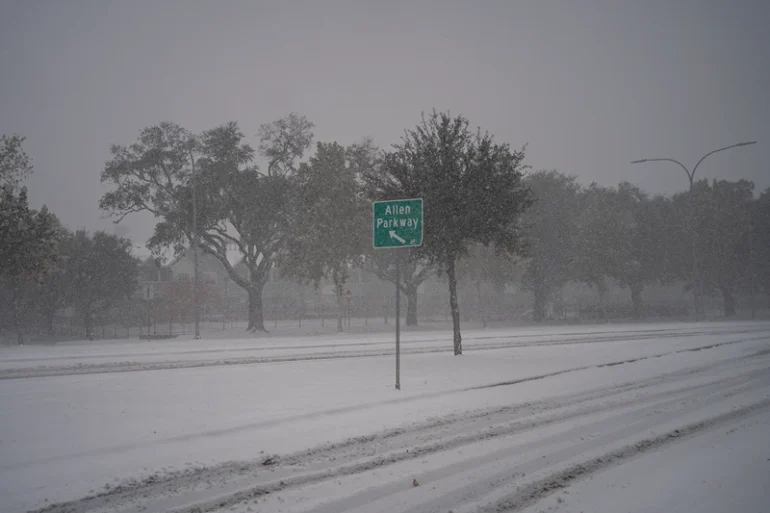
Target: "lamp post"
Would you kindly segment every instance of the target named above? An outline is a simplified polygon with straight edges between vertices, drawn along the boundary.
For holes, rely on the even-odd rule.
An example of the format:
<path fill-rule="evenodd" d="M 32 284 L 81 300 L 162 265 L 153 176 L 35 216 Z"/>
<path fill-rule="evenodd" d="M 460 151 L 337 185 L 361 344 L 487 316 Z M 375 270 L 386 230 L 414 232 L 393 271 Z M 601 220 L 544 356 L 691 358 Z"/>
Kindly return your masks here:
<path fill-rule="evenodd" d="M 749 255 L 750 277 L 749 291 L 750 299 L 751 318 L 753 321 L 756 317 L 755 290 L 755 284 L 757 279 L 755 269 L 753 241 L 754 231 L 754 226 L 753 211 L 754 205 L 750 203 L 748 213 L 748 251 Z"/>
<path fill-rule="evenodd" d="M 692 254 L 691 258 L 693 273 L 693 293 L 695 316 L 696 320 L 701 320 L 702 306 L 700 300 L 702 284 L 700 277 L 697 247 L 697 229 L 695 203 L 693 194 L 694 178 L 696 172 L 700 164 L 709 156 L 719 152 L 734 148 L 756 144 L 756 141 L 748 141 L 739 143 L 713 150 L 702 157 L 691 171 L 679 161 L 669 158 L 650 158 L 637 160 L 630 162 L 633 164 L 652 162 L 671 162 L 676 164 L 684 170 L 687 176 L 689 183 L 690 221 L 692 236 Z"/>

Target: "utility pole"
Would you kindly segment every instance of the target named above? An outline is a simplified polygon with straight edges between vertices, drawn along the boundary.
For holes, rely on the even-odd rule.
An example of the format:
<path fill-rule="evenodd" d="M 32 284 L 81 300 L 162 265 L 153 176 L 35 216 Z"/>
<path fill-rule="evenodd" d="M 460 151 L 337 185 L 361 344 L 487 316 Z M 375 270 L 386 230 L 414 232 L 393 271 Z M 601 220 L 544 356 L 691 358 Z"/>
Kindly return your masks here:
<path fill-rule="evenodd" d="M 147 295 L 147 306 L 148 304 L 147 313 L 147 339 L 150 340 L 151 338 L 152 314 L 151 286 L 148 284 L 146 289 Z"/>
<path fill-rule="evenodd" d="M 228 311 L 228 283 L 229 279 L 226 275 L 224 278 L 224 292 L 223 315 L 223 331 L 227 331 Z"/>
<path fill-rule="evenodd" d="M 192 223 L 193 239 L 192 244 L 194 272 L 193 297 L 194 319 L 194 339 L 200 339 L 200 315 L 199 292 L 199 273 L 198 250 L 197 210 L 196 178 L 195 159 L 193 151 L 194 149 L 194 140 L 191 140 L 190 148 L 189 152 L 191 161 L 191 178 L 192 200 Z"/>
<path fill-rule="evenodd" d="M 702 157 L 691 171 L 679 161 L 669 158 L 649 158 L 632 161 L 632 164 L 651 162 L 659 162 L 663 161 L 675 163 L 681 167 L 686 173 L 689 183 L 689 194 L 690 226 L 692 238 L 692 253 L 691 257 L 693 280 L 693 293 L 695 316 L 696 321 L 702 320 L 702 306 L 701 302 L 702 288 L 702 283 L 700 273 L 698 246 L 698 230 L 696 205 L 694 195 L 694 177 L 698 167 L 709 156 L 719 152 L 734 148 L 756 144 L 756 141 L 738 143 L 711 151 Z"/>

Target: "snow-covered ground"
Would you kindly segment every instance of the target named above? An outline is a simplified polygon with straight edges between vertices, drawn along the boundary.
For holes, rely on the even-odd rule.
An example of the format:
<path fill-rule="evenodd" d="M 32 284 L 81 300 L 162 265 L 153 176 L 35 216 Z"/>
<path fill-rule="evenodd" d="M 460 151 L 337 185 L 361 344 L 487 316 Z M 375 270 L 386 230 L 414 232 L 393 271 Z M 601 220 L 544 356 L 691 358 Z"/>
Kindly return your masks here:
<path fill-rule="evenodd" d="M 51 511 L 414 511 L 677 511 L 703 511 L 709 494 L 729 495 L 714 486 L 697 486 L 702 480 L 741 490 L 747 483 L 764 484 L 753 493 L 733 496 L 738 511 L 765 511 L 770 501 L 770 451 L 767 439 L 770 404 L 770 323 L 615 325 L 466 331 L 463 357 L 451 356 L 451 332 L 425 331 L 402 334 L 402 391 L 394 391 L 393 334 L 156 341 L 87 342 L 48 347 L 0 347 L 0 512 L 47 508 Z M 700 499 L 680 494 L 670 480 L 683 473 L 681 479 Z M 653 496 L 644 489 L 664 482 L 667 492 Z M 743 467 L 754 473 L 741 481 Z M 698 472 L 684 472 L 690 463 Z"/>
<path fill-rule="evenodd" d="M 556 493 L 525 510 L 529 513 L 553 512 L 630 513 L 688 512 L 707 513 L 739 512 L 744 513 L 763 513 L 770 510 L 770 444 L 768 440 L 770 432 L 770 414 L 767 410 L 761 414 L 728 424 L 670 446 L 664 451 L 653 451 L 623 465 L 611 467 Z"/>

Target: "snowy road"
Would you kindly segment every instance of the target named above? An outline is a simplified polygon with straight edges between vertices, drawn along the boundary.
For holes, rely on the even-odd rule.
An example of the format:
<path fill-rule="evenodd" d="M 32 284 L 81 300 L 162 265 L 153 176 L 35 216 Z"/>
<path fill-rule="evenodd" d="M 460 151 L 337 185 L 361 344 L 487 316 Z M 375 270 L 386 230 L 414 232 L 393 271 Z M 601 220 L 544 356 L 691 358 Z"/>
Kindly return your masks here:
<path fill-rule="evenodd" d="M 427 512 L 514 511 L 661 511 L 676 503 L 681 511 L 705 511 L 703 504 L 743 504 L 735 510 L 765 512 L 770 496 L 770 323 L 715 323 L 468 331 L 462 358 L 450 356 L 451 336 L 444 332 L 405 333 L 401 392 L 393 391 L 392 335 L 127 343 L 2 349 L 0 360 L 0 512 L 45 509 L 52 512 L 141 511 Z M 670 482 L 677 475 L 698 497 L 678 495 Z M 667 483 L 669 492 L 651 497 L 645 488 Z M 703 481 L 723 483 L 741 496 L 733 496 L 715 486 L 697 485 Z M 707 498 L 719 492 L 722 503 Z"/>

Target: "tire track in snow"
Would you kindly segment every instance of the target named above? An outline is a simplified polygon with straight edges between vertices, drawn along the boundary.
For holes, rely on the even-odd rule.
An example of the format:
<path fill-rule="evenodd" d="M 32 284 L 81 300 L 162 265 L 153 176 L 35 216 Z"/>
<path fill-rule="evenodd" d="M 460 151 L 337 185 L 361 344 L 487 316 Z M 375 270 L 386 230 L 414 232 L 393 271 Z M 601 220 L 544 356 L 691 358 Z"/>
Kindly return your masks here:
<path fill-rule="evenodd" d="M 628 414 L 634 418 L 697 398 L 702 399 L 697 408 L 703 408 L 703 400 L 710 394 L 721 397 L 750 387 L 759 381 L 766 387 L 768 365 L 766 359 L 759 357 L 762 368 L 698 385 L 689 385 L 639 398 L 607 400 L 620 394 L 661 384 L 673 383 L 694 373 L 692 369 L 650 379 L 595 391 L 565 396 L 556 401 L 542 402 L 540 411 L 532 405 L 521 405 L 472 414 L 485 428 L 470 434 L 456 435 L 469 427 L 465 416 L 453 416 L 409 428 L 351 440 L 346 443 L 328 446 L 287 456 L 269 470 L 258 462 L 222 465 L 217 467 L 189 470 L 165 478 L 153 476 L 142 482 L 126 485 L 95 496 L 68 503 L 50 506 L 39 511 L 47 513 L 113 511 L 168 511 L 170 507 L 160 507 L 164 500 L 169 501 L 167 505 L 194 499 L 176 510 L 184 513 L 206 512 L 232 506 L 270 494 L 345 476 L 352 476 L 375 469 L 397 464 L 486 440 L 506 437 L 566 422 L 579 417 L 588 417 L 634 405 L 629 412 L 621 413 L 617 420 Z M 353 448 L 368 449 L 375 440 L 397 440 L 401 436 L 403 444 L 393 444 L 387 453 L 372 458 L 368 450 L 345 451 Z M 201 488 L 202 483 L 222 482 L 222 487 L 234 482 L 237 489 L 211 496 L 211 492 Z M 336 457 L 323 468 L 307 471 L 308 460 L 318 462 Z M 723 361 L 715 365 L 703 366 L 701 373 L 728 363 Z M 454 425 L 457 429 L 442 433 L 443 424 Z M 252 486 L 237 486 L 239 479 Z M 751 355 L 737 360 L 752 361 Z M 498 415 L 483 422 L 492 413 Z"/>
<path fill-rule="evenodd" d="M 510 406 L 478 410 L 442 417 L 433 421 L 424 422 L 405 428 L 400 428 L 373 435 L 359 437 L 340 443 L 313 449 L 282 458 L 281 462 L 288 465 L 306 462 L 311 458 L 327 458 L 327 452 L 339 459 L 345 449 L 351 448 L 355 449 L 362 444 L 377 444 L 377 450 L 397 448 L 397 436 L 408 434 L 412 443 L 415 438 L 426 443 L 440 436 L 459 435 L 478 428 L 477 424 L 480 420 L 487 429 L 491 424 L 502 423 L 509 423 L 514 420 L 543 415 L 555 410 L 567 408 L 572 413 L 559 415 L 561 421 L 601 412 L 607 408 L 607 403 L 591 404 L 599 400 L 640 391 L 654 386 L 663 384 L 675 378 L 683 378 L 718 368 L 715 364 L 696 369 L 660 376 L 656 379 L 639 382 L 633 382 L 607 388 L 563 396 L 553 399 Z M 715 386 L 722 387 L 736 381 L 734 377 L 711 381 L 707 383 L 680 387 L 673 391 L 665 390 L 645 396 L 645 400 L 662 399 L 671 395 L 675 392 L 682 394 L 694 391 L 701 393 L 707 387 Z M 766 375 L 766 368 L 753 371 L 749 371 L 739 377 L 737 381 L 749 381 Z M 631 405 L 638 400 L 634 395 L 612 402 L 617 408 Z M 501 432 L 494 427 L 487 433 L 490 439 L 507 433 L 505 427 Z M 728 361 L 733 364 L 746 357 Z M 392 439 L 396 439 L 394 443 L 386 444 Z"/>
<path fill-rule="evenodd" d="M 770 336 L 763 336 L 744 339 L 717 343 L 691 348 L 676 350 L 645 356 L 628 359 L 620 360 L 598 364 L 571 368 L 544 374 L 537 376 L 477 386 L 466 390 L 491 388 L 503 386 L 508 386 L 530 381 L 542 379 L 568 373 L 597 368 L 611 367 L 621 365 L 633 363 L 650 359 L 654 359 L 676 354 L 680 354 L 692 352 L 698 352 L 715 348 L 753 341 L 770 340 Z"/>
<path fill-rule="evenodd" d="M 761 340 L 770 340 L 770 336 L 766 336 L 712 344 L 706 346 L 665 352 L 636 358 L 578 367 L 496 383 L 472 387 L 452 389 L 371 403 L 355 405 L 290 416 L 204 432 L 182 435 L 154 440 L 145 444 L 145 446 L 162 445 L 175 442 L 221 436 L 294 422 L 366 410 L 375 409 L 381 406 L 406 403 L 452 395 L 459 393 L 520 384 L 540 380 L 565 374 L 621 365 L 678 354 L 701 351 L 735 344 Z M 123 444 L 74 454 L 64 454 L 60 456 L 27 461 L 10 466 L 0 465 L 0 468 L 8 469 L 48 462 L 109 455 L 133 449 L 135 444 Z M 700 366 L 693 369 L 688 369 L 687 374 L 700 371 Z M 735 359 L 725 360 L 729 362 L 746 358 L 740 357 Z"/>
<path fill-rule="evenodd" d="M 475 444 L 531 432 L 564 422 L 573 418 L 562 419 L 557 415 L 549 422 L 540 422 L 523 419 L 509 428 L 495 433 L 482 432 L 457 439 L 435 441 L 431 443 L 361 461 L 343 464 L 327 470 L 306 474 L 293 474 L 256 485 L 246 486 L 234 492 L 220 494 L 200 500 L 195 503 L 172 508 L 164 507 L 153 511 L 167 510 L 176 513 L 205 513 L 225 511 L 258 498 L 283 492 L 289 492 L 310 485 L 320 484 L 381 470 L 387 467 L 414 462 L 436 455 Z M 312 513 L 337 513 L 345 511 L 355 511 L 366 504 L 409 491 L 408 478 L 401 482 L 391 483 L 312 509 Z M 451 475 L 467 473 L 468 466 L 481 465 L 505 456 L 518 458 L 520 453 L 539 449 L 547 451 L 559 441 L 572 438 L 579 432 L 586 432 L 583 428 L 570 431 L 523 447 L 515 446 L 504 452 L 498 451 L 491 455 L 468 459 L 438 471 L 439 477 L 444 473 Z M 663 401 L 625 412 L 606 421 L 594 423 L 595 426 L 620 423 L 623 436 L 643 430 L 633 423 L 629 426 L 622 421 L 653 414 L 657 408 L 668 407 L 702 396 L 696 392 L 680 397 L 675 395 Z M 460 490 L 457 496 L 462 498 L 455 502 L 450 495 L 443 495 L 435 506 L 429 502 L 416 505 L 409 513 L 443 512 L 473 495 L 487 490 L 488 482 L 470 484 L 469 490 Z M 495 477 L 492 481 L 495 487 L 504 486 L 517 479 L 518 475 L 504 470 L 505 478 Z M 740 384 L 735 388 L 726 392 L 715 391 L 711 392 L 718 398 L 732 395 L 749 388 L 744 384 Z M 548 465 L 547 461 L 542 464 L 539 456 L 530 461 L 536 467 Z M 424 484 L 433 480 L 430 475 L 418 475 Z M 752 409 L 770 406 L 770 399 L 758 405 L 752 405 Z M 649 429 L 655 420 L 642 420 L 641 425 Z M 605 442 L 591 439 L 586 444 L 601 446 Z M 699 409 L 705 407 L 702 403 L 692 408 Z M 564 452 L 574 452 L 575 448 L 569 447 Z M 767 380 L 762 380 L 762 387 L 767 387 Z"/>
<path fill-rule="evenodd" d="M 699 422 L 692 423 L 656 436 L 644 439 L 603 455 L 570 466 L 524 486 L 506 498 L 479 510 L 478 513 L 502 513 L 519 511 L 568 486 L 573 482 L 583 479 L 593 474 L 642 454 L 685 439 L 744 417 L 770 409 L 770 398 Z"/>
<path fill-rule="evenodd" d="M 507 381 L 472 387 L 453 389 L 382 401 L 319 411 L 246 424 L 238 426 L 159 439 L 148 442 L 145 446 L 157 445 L 161 446 L 167 443 L 221 436 L 294 422 L 372 409 L 387 405 L 406 403 L 427 399 L 454 395 L 458 393 L 527 383 L 565 374 L 626 364 L 678 354 L 701 351 L 745 342 L 770 339 L 770 336 L 719 343 L 693 348 L 672 351 L 641 357 L 587 366 L 583 366 Z M 8 466 L 0 464 L 0 468 L 12 470 L 17 467 L 56 461 L 107 455 L 126 451 L 134 448 L 135 444 L 123 444 L 74 454 L 65 454 L 56 457 L 31 460 Z M 702 367 L 695 367 L 685 371 L 685 375 L 696 373 L 706 368 L 713 368 L 712 364 Z M 720 363 L 731 362 L 765 354 L 764 350 L 746 357 L 724 360 Z"/>

